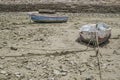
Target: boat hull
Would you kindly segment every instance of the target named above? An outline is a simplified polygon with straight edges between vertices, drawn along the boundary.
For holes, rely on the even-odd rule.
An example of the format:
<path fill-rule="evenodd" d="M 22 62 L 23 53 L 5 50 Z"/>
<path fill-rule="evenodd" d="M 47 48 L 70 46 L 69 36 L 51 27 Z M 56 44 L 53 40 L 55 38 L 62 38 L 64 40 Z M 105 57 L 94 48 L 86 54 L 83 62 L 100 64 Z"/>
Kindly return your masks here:
<path fill-rule="evenodd" d="M 98 38 L 98 44 L 101 44 L 107 41 L 108 41 L 108 40 L 111 36 L 111 29 L 108 25 L 101 23 L 97 23 L 99 24 L 91 24 L 85 25 L 80 28 L 80 40 L 87 43 L 91 43 L 95 44 L 97 42 L 96 37 Z"/>
<path fill-rule="evenodd" d="M 38 23 L 54 23 L 67 22 L 68 18 L 69 17 L 53 17 L 41 16 L 35 15 L 31 15 L 31 20 Z"/>
<path fill-rule="evenodd" d="M 86 43 L 95 44 L 96 42 L 96 40 L 86 39 L 81 35 L 80 36 L 80 40 Z M 99 45 L 103 43 L 108 41 L 108 40 L 111 36 L 111 34 L 108 34 L 110 35 L 103 38 L 98 37 L 98 41 Z"/>

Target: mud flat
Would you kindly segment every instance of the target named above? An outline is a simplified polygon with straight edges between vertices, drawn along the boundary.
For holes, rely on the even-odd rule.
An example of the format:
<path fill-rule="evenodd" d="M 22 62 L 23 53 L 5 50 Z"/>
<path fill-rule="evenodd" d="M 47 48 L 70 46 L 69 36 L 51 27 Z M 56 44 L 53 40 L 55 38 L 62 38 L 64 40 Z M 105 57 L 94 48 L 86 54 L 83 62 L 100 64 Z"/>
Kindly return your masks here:
<path fill-rule="evenodd" d="M 0 0 L 0 9 L 1 13 L 3 11 L 8 11 L 6 12 L 13 11 L 35 11 L 39 9 L 50 9 L 55 10 L 61 12 L 89 12 L 104 13 L 120 13 L 120 1 L 118 0 Z"/>
<path fill-rule="evenodd" d="M 37 4 L 38 3 L 34 4 L 0 4 L 0 9 L 1 13 L 3 11 L 7 12 L 12 11 L 14 12 L 19 11 L 25 11 L 23 12 L 31 11 L 35 11 L 41 9 L 49 9 L 56 10 L 58 12 L 73 12 L 71 13 L 80 12 L 87 12 L 92 13 L 90 12 L 101 13 L 120 13 L 120 5 L 118 4 L 113 5 L 111 4 L 112 5 L 106 4 L 98 4 L 100 5 L 96 4 L 80 4 L 82 5 L 78 4 L 60 3 L 47 3 L 49 4 L 45 3 L 46 4 L 41 3 Z"/>
<path fill-rule="evenodd" d="M 85 24 L 91 23 L 104 22 L 112 27 L 112 36 L 109 41 L 109 42 L 100 47 L 100 51 L 102 55 L 100 58 L 101 72 L 102 76 L 102 80 L 120 80 L 120 47 L 120 14 L 116 14 L 108 13 L 104 14 L 98 13 L 56 13 L 60 15 L 65 15 L 69 16 L 69 19 L 67 23 L 57 24 L 58 23 L 50 24 L 38 24 L 30 21 L 30 20 L 26 12 L 6 12 L 8 13 L 2 12 L 4 13 L 0 13 L 0 80 L 99 80 L 99 72 L 97 60 L 95 56 L 95 53 L 94 48 L 89 46 L 87 50 L 85 49 L 87 48 L 85 44 L 81 43 L 79 43 L 76 41 L 79 36 L 79 32 L 78 31 L 79 27 Z"/>

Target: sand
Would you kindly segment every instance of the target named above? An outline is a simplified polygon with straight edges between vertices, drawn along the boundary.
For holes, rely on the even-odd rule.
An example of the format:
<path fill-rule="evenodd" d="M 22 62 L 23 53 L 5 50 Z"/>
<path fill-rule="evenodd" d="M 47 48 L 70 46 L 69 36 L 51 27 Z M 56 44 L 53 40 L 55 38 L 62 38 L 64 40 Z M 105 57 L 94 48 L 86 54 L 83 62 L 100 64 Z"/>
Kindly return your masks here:
<path fill-rule="evenodd" d="M 7 13 L 3 12 L 4 13 L 0 13 L 0 80 L 100 80 L 100 76 L 99 72 L 101 71 L 102 79 L 103 80 L 120 80 L 120 26 L 120 14 L 116 14 L 108 13 L 104 14 L 100 13 L 59 13 L 57 14 L 69 16 L 69 19 L 67 23 L 35 23 L 31 21 L 30 20 L 26 12 L 11 12 Z M 100 66 L 101 70 L 100 71 L 98 65 L 97 57 L 95 57 L 95 52 L 94 47 L 89 46 L 87 50 L 85 49 L 87 48 L 86 44 L 77 42 L 77 40 L 79 37 L 79 29 L 82 25 L 90 23 L 96 23 L 99 22 L 104 22 L 112 27 L 112 35 L 108 42 L 100 46 L 100 52 L 102 56 L 99 56 L 100 62 Z"/>

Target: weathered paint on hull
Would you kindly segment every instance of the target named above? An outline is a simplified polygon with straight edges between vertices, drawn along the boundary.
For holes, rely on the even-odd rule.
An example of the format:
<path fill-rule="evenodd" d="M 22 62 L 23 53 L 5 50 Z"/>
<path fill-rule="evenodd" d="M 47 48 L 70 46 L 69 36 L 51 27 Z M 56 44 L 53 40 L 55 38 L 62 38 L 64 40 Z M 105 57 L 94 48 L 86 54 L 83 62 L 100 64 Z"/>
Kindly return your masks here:
<path fill-rule="evenodd" d="M 43 16 L 31 15 L 31 19 L 35 22 L 42 23 L 54 23 L 67 22 L 68 18 L 69 17 L 49 17 Z"/>
<path fill-rule="evenodd" d="M 99 45 L 107 41 L 109 41 L 107 40 L 111 37 L 111 33 L 109 36 L 103 38 L 99 38 L 98 36 L 98 39 Z M 80 34 L 80 40 L 84 42 L 89 43 L 90 41 L 91 44 L 95 44 L 97 42 L 95 41 L 90 40 L 92 41 L 89 40 L 91 39 L 84 39 Z"/>

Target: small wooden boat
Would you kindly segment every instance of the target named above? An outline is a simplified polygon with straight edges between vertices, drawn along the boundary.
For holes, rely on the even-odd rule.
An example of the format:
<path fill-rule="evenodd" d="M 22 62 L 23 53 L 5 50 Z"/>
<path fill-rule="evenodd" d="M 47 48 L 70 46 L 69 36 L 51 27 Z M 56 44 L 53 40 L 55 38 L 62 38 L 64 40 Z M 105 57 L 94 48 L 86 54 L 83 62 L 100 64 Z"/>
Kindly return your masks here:
<path fill-rule="evenodd" d="M 34 14 L 30 14 L 31 20 L 35 22 L 42 23 L 56 23 L 67 22 L 68 18 L 69 17 L 63 17 L 49 16 L 45 16 Z"/>
<path fill-rule="evenodd" d="M 91 24 L 85 25 L 80 28 L 80 39 L 84 42 L 91 43 L 95 43 L 97 41 L 96 38 L 97 36 L 99 44 L 101 44 L 105 42 L 110 38 L 111 34 L 111 29 L 112 28 L 108 27 L 109 26 L 103 23 L 99 23 L 97 24 Z"/>

